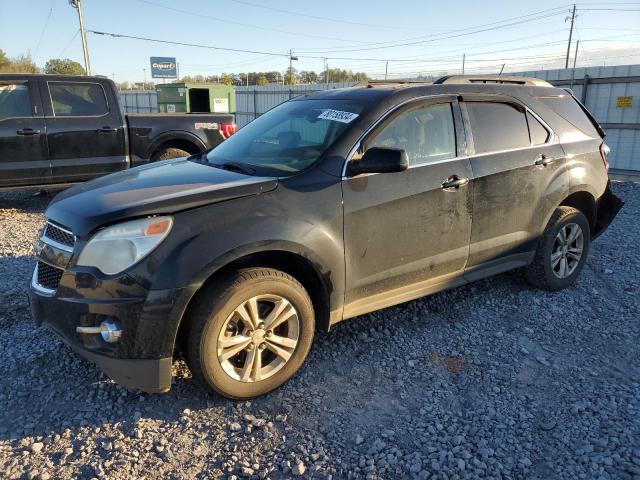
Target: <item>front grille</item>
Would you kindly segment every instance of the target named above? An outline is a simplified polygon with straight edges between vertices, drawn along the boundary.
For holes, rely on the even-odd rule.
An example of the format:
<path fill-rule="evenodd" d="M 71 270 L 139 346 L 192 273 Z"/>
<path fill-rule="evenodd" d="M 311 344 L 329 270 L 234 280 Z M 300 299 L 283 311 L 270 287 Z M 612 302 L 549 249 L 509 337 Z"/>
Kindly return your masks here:
<path fill-rule="evenodd" d="M 44 234 L 44 237 L 48 238 L 63 245 L 65 245 L 73 248 L 75 242 L 75 238 L 73 234 L 51 223 L 47 223 Z"/>
<path fill-rule="evenodd" d="M 57 289 L 64 270 L 50 265 L 41 261 L 38 261 L 37 268 L 37 283 L 41 286 L 48 289 L 53 290 Z"/>

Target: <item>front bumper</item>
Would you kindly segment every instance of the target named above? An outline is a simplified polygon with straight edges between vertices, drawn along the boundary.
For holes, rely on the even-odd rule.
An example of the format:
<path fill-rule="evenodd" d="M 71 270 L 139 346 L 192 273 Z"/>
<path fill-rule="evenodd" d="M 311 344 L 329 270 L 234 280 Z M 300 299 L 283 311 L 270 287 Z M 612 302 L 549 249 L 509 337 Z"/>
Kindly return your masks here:
<path fill-rule="evenodd" d="M 77 282 L 76 273 L 68 271 L 63 276 L 60 287 L 53 295 L 45 295 L 31 284 L 29 293 L 32 315 L 36 325 L 45 324 L 78 353 L 98 366 L 105 374 L 124 387 L 138 389 L 148 392 L 167 392 L 171 386 L 171 371 L 175 334 L 186 305 L 182 300 L 185 289 L 151 290 L 142 296 L 139 287 L 135 288 L 137 295 L 126 296 L 127 280 L 121 286 L 121 297 L 105 296 L 104 292 L 113 289 L 97 288 L 91 297 L 69 287 Z M 105 319 L 114 320 L 121 326 L 122 334 L 119 341 L 109 344 L 98 334 L 78 333 L 76 327 L 96 327 Z"/>

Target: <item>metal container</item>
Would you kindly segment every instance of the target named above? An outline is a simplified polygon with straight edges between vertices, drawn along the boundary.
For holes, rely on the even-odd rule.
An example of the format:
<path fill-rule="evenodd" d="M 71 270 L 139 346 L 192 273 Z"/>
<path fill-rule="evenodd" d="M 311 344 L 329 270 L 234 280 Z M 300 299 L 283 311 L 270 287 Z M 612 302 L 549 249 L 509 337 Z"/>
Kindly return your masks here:
<path fill-rule="evenodd" d="M 156 85 L 156 89 L 159 109 L 160 113 L 174 113 L 178 112 L 201 113 L 213 112 L 214 113 L 235 113 L 236 109 L 236 96 L 235 87 L 222 84 L 212 83 L 173 83 Z"/>

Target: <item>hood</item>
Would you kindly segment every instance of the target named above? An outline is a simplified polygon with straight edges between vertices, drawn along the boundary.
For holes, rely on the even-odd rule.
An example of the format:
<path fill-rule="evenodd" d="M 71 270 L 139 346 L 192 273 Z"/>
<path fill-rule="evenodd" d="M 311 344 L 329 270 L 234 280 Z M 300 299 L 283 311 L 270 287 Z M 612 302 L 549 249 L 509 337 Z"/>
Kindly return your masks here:
<path fill-rule="evenodd" d="M 241 197 L 254 195 L 273 190 L 277 187 L 278 179 L 272 178 L 249 176 L 181 158 L 147 165 L 105 176 L 73 187 L 60 193 L 53 199 L 46 212 L 46 217 L 69 228 L 78 236 L 86 235 L 99 226 L 130 218 L 154 214 L 165 214 Z"/>

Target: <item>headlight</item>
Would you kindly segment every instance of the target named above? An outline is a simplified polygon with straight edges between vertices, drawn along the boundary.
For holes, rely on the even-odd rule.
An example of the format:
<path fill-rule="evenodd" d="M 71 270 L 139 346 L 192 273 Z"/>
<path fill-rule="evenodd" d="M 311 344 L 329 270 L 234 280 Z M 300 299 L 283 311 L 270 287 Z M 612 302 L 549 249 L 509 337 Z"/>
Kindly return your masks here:
<path fill-rule="evenodd" d="M 117 274 L 132 266 L 154 250 L 166 237 L 171 229 L 173 221 L 171 217 L 163 216 L 126 222 L 108 227 L 95 234 L 84 247 L 80 254 L 77 265 L 95 267 L 108 275 Z"/>

